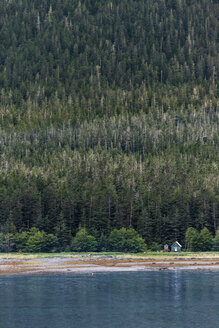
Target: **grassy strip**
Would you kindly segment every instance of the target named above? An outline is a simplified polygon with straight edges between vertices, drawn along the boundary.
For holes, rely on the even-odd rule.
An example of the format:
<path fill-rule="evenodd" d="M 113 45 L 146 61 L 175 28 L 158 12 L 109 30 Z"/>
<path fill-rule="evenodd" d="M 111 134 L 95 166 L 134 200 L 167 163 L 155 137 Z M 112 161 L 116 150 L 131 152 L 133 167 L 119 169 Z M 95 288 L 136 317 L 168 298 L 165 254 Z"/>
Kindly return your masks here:
<path fill-rule="evenodd" d="M 58 257 L 65 258 L 69 258 L 73 257 L 78 258 L 89 257 L 94 257 L 98 258 L 104 256 L 110 256 L 113 258 L 145 258 L 145 259 L 153 257 L 164 259 L 179 258 L 191 259 L 192 258 L 199 258 L 203 259 L 208 258 L 215 258 L 219 257 L 219 252 L 186 252 L 176 253 L 168 252 L 170 253 L 158 252 L 150 252 L 133 254 L 133 253 L 106 252 L 94 252 L 88 253 L 82 252 L 84 253 L 74 252 L 62 252 L 60 253 L 0 253 L 0 259 L 9 259 L 26 260 L 46 258 L 54 258 Z"/>

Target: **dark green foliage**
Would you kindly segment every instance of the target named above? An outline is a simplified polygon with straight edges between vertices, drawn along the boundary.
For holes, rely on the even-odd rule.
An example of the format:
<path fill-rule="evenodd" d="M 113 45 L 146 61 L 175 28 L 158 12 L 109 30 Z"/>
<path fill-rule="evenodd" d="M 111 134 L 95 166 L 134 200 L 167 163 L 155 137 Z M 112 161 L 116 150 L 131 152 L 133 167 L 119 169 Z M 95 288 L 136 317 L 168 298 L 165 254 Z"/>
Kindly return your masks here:
<path fill-rule="evenodd" d="M 110 233 L 109 240 L 109 248 L 111 251 L 126 252 L 131 252 L 135 253 L 140 252 L 146 250 L 146 246 L 143 239 L 142 239 L 134 229 L 128 229 L 122 228 L 119 230 L 115 229 Z"/>
<path fill-rule="evenodd" d="M 63 217 L 63 215 L 62 215 L 58 218 L 57 222 L 58 221 L 55 228 L 55 235 L 57 236 L 59 245 L 59 250 L 65 251 L 64 250 L 70 245 L 72 237 L 71 233 L 68 228 L 66 223 Z"/>
<path fill-rule="evenodd" d="M 0 233 L 0 252 L 6 252 L 7 251 L 7 247 L 6 236 L 2 233 Z"/>
<path fill-rule="evenodd" d="M 14 250 L 14 246 L 15 244 L 14 239 L 14 235 L 11 233 L 5 233 L 7 234 L 0 233 L 0 252 L 10 252 Z"/>
<path fill-rule="evenodd" d="M 2 0 L 0 6 L 0 63 L 1 117 L 0 124 L 5 128 L 26 130 L 32 127 L 46 127 L 50 125 L 61 126 L 65 123 L 79 121 L 105 115 L 115 115 L 122 112 L 137 113 L 142 110 L 146 112 L 160 108 L 165 111 L 183 108 L 188 109 L 202 107 L 203 102 L 210 106 L 209 99 L 214 100 L 214 94 L 218 69 L 217 18 L 217 5 L 215 1 L 203 0 L 196 2 L 183 0 L 179 2 L 164 0 L 128 0 L 124 2 L 112 0 L 101 1 L 73 0 L 60 1 L 52 0 L 38 0 L 37 4 L 32 0 L 10 1 Z"/>
<path fill-rule="evenodd" d="M 207 228 L 203 228 L 200 233 L 201 247 L 201 251 L 210 251 L 212 249 L 213 237 L 212 235 Z"/>
<path fill-rule="evenodd" d="M 186 241 L 187 249 L 190 251 L 210 251 L 212 248 L 213 237 L 212 235 L 206 227 L 202 229 L 200 233 L 195 229 L 193 228 L 188 228 L 186 232 Z"/>
<path fill-rule="evenodd" d="M 114 229 L 133 227 L 142 237 L 149 246 L 154 242 L 161 245 L 178 239 L 185 246 L 185 232 L 189 226 L 200 231 L 205 225 L 214 236 L 219 222 L 216 215 L 218 206 L 218 140 L 218 69 L 217 14 L 218 4 L 214 1 L 127 0 L 123 1 L 107 0 L 64 0 L 12 1 L 1 0 L 0 8 L 0 232 L 4 233 L 1 249 L 14 250 L 13 237 L 18 250 L 26 246 L 26 238 L 33 227 L 40 229 L 35 237 L 31 237 L 29 245 L 30 249 L 52 249 L 52 241 L 45 241 L 41 231 L 58 237 L 58 250 L 66 250 L 81 225 L 98 240 L 97 250 L 108 249 L 107 238 Z M 198 237 L 195 247 L 200 249 Z"/>
<path fill-rule="evenodd" d="M 102 234 L 101 234 L 97 241 L 98 245 L 97 247 L 97 251 L 99 251 L 103 252 L 107 251 L 109 247 L 108 246 L 108 240 L 107 236 L 106 236 Z"/>
<path fill-rule="evenodd" d="M 195 251 L 199 250 L 200 246 L 200 241 L 199 234 L 197 230 L 191 227 L 187 229 L 185 237 L 186 246 L 189 251 Z"/>
<path fill-rule="evenodd" d="M 97 242 L 95 237 L 91 235 L 90 236 L 86 230 L 87 229 L 80 229 L 77 233 L 75 237 L 73 239 L 71 245 L 71 249 L 72 251 L 83 252 L 93 252 L 97 250 Z"/>
<path fill-rule="evenodd" d="M 32 228 L 29 232 L 23 232 L 14 236 L 14 249 L 12 250 L 27 252 L 49 252 L 54 251 L 57 249 L 58 245 L 58 241 L 57 237 L 52 234 L 48 234 L 43 231 L 41 231 L 36 228 Z"/>
<path fill-rule="evenodd" d="M 161 247 L 163 246 L 155 242 L 154 242 L 149 246 L 151 247 L 149 247 L 151 251 L 156 251 L 154 252 L 158 251 L 161 251 L 163 247 Z"/>
<path fill-rule="evenodd" d="M 219 251 L 219 230 L 217 230 L 215 237 L 213 240 L 213 248 L 211 248 L 215 251 Z"/>
<path fill-rule="evenodd" d="M 15 234 L 14 238 L 15 244 L 15 250 L 18 251 L 28 251 L 27 246 L 27 242 L 30 236 L 30 232 L 24 231 L 25 232 Z M 33 228 L 32 228 L 33 230 L 31 231 L 37 231 L 37 229 Z"/>

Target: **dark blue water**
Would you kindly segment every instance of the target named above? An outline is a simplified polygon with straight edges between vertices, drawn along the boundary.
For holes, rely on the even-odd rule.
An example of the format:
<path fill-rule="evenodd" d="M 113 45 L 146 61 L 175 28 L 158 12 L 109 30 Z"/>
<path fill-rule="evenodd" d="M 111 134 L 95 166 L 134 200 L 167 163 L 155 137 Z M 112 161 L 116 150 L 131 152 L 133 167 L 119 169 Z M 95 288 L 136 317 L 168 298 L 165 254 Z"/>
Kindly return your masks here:
<path fill-rule="evenodd" d="M 93 276 L 89 274 L 78 275 L 72 274 L 20 276 L 0 276 L 0 328 L 100 328 L 144 328 L 215 328 L 219 327 L 219 272 L 187 272 L 173 271 L 175 272 L 100 273 Z"/>

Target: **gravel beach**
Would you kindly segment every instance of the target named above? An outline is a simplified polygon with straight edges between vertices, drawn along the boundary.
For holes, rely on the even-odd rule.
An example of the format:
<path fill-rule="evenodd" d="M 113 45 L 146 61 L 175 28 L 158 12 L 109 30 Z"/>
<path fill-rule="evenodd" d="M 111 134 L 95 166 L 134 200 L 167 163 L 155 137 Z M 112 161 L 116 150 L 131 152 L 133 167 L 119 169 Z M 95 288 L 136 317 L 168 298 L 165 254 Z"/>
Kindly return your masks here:
<path fill-rule="evenodd" d="M 109 272 L 142 271 L 173 270 L 219 270 L 219 258 L 182 258 L 174 257 L 170 259 L 142 258 L 113 258 L 110 256 L 95 256 L 87 255 L 89 256 L 78 257 L 80 256 L 64 258 L 60 257 L 48 258 L 41 258 L 22 260 L 6 258 L 0 259 L 0 275 L 19 274 L 31 274 L 38 273 L 36 274 L 51 273 L 82 273 Z"/>

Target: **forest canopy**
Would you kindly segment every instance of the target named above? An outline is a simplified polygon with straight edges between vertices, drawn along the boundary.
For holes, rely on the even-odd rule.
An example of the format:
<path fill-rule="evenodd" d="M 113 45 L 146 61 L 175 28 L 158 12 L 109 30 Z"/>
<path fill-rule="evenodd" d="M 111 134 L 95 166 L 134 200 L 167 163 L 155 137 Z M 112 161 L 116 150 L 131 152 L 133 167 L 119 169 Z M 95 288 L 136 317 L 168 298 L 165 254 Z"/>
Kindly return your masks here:
<path fill-rule="evenodd" d="M 112 0 L 37 0 L 0 0 L 0 234 L 27 234 L 34 228 L 54 236 L 63 250 L 82 227 L 95 238 L 108 238 L 114 229 L 135 229 L 148 245 L 170 243 L 178 239 L 184 247 L 186 230 L 191 227 L 200 232 L 205 227 L 215 236 L 219 222 L 217 215 L 218 207 L 218 70 L 219 66 L 218 25 L 219 4 L 213 0 L 126 0 L 122 1 Z"/>

